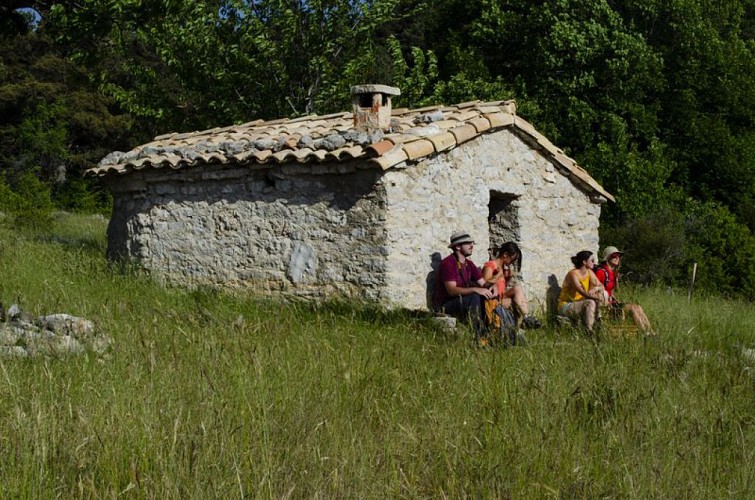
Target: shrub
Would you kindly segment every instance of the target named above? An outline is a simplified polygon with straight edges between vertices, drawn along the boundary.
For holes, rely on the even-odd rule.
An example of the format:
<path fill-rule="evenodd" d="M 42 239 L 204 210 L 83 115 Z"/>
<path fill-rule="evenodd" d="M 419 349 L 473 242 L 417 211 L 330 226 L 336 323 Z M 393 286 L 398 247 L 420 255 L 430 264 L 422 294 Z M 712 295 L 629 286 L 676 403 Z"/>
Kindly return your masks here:
<path fill-rule="evenodd" d="M 691 268 L 697 261 L 697 281 L 699 285 L 727 296 L 742 296 L 750 300 L 755 299 L 755 239 L 746 226 L 737 221 L 735 217 L 727 208 L 712 202 L 705 203 L 693 202 L 687 213 L 685 224 L 687 267 Z"/>
<path fill-rule="evenodd" d="M 109 192 L 103 191 L 96 183 L 83 179 L 69 179 L 64 183 L 56 186 L 52 195 L 55 205 L 59 208 L 76 212 L 92 213 L 99 212 L 105 214 L 109 214 L 112 206 L 112 198 Z"/>
<path fill-rule="evenodd" d="M 685 276 L 684 268 L 687 261 L 684 228 L 684 216 L 672 207 L 667 207 L 658 211 L 629 221 L 622 225 L 601 227 L 601 239 L 603 246 L 614 245 L 622 249 L 628 254 L 622 265 L 622 278 L 639 284 L 650 284 L 655 283 L 670 285 L 681 282 Z"/>
<path fill-rule="evenodd" d="M 627 252 L 627 257 L 622 264 L 622 275 L 625 280 L 640 284 L 658 283 L 668 286 L 688 286 L 693 267 L 697 263 L 697 288 L 728 296 L 737 296 L 750 300 L 755 299 L 755 239 L 745 225 L 740 223 L 728 209 L 716 203 L 703 203 L 692 200 L 686 203 L 684 210 L 671 206 L 664 207 L 654 212 L 615 226 L 608 225 L 601 228 L 601 240 L 604 245 L 615 245 Z"/>
<path fill-rule="evenodd" d="M 49 228 L 54 207 L 51 197 L 50 188 L 37 177 L 38 169 L 26 171 L 17 176 L 11 187 L 5 175 L 0 176 L 0 208 L 12 214 L 20 225 L 37 229 Z"/>

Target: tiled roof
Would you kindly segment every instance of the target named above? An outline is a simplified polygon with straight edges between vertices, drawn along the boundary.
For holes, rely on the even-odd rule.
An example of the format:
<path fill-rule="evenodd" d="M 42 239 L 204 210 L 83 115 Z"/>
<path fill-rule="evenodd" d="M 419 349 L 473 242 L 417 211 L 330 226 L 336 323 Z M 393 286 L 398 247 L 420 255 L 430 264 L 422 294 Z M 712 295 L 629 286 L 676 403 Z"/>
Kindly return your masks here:
<path fill-rule="evenodd" d="M 507 127 L 551 160 L 561 173 L 585 189 L 613 201 L 613 196 L 605 190 L 585 171 L 527 122 L 516 115 L 516 104 L 512 101 L 479 102 L 475 101 L 451 106 L 436 106 L 418 109 L 396 109 L 392 111 L 391 131 L 360 132 L 354 129 L 352 113 L 347 112 L 321 116 L 314 115 L 297 118 L 268 121 L 258 120 L 240 125 L 188 133 L 172 133 L 159 136 L 152 141 L 126 153 L 114 152 L 105 157 L 97 167 L 86 171 L 86 176 L 105 176 L 122 175 L 141 170 L 166 168 L 177 169 L 205 164 L 238 164 L 250 166 L 262 165 L 269 168 L 271 164 L 340 162 L 362 159 L 378 168 L 388 169 L 404 162 L 412 162 L 453 148 L 480 135 Z"/>

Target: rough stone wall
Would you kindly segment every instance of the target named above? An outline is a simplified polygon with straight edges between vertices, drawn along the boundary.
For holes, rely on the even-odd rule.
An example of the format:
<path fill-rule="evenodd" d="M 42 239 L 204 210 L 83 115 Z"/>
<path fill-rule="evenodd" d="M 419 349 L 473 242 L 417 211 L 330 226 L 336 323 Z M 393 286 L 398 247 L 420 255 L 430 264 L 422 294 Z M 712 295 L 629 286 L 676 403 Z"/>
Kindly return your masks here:
<path fill-rule="evenodd" d="M 448 237 L 456 229 L 466 229 L 478 242 L 472 259 L 480 266 L 488 259 L 488 248 L 503 241 L 489 241 L 516 229 L 523 254 L 522 276 L 527 294 L 535 307 L 545 308 L 546 298 L 561 281 L 571 265 L 568 257 L 583 249 L 597 251 L 600 207 L 549 162 L 512 132 L 506 130 L 480 136 L 455 149 L 406 167 L 382 172 L 359 163 L 330 166 L 283 166 L 263 169 L 204 167 L 173 171 L 168 169 L 139 172 L 112 181 L 114 212 L 109 229 L 109 256 L 133 258 L 163 281 L 187 285 L 220 285 L 246 287 L 257 293 L 288 293 L 308 297 L 324 297 L 336 294 L 360 297 L 389 306 L 425 308 L 434 282 L 433 266 L 449 253 Z M 489 227 L 491 191 L 511 202 L 503 216 L 517 215 L 518 220 L 492 222 L 502 227 Z"/>
<path fill-rule="evenodd" d="M 337 293 L 382 302 L 385 278 L 384 199 L 378 180 L 380 171 L 357 169 L 357 165 L 316 166 L 286 166 L 263 169 L 207 167 L 177 171 L 161 170 L 138 172 L 113 182 L 114 210 L 109 229 L 109 256 L 132 258 L 158 278 L 166 282 L 192 286 L 221 284 L 249 288 L 258 293 L 287 293 L 308 297 L 323 297 Z"/>
<path fill-rule="evenodd" d="M 521 276 L 530 302 L 543 310 L 554 285 L 559 285 L 571 265 L 568 257 L 583 249 L 598 251 L 598 230 L 600 205 L 591 201 L 589 195 L 580 190 L 550 163 L 512 132 L 504 131 L 481 136 L 445 154 L 441 154 L 404 169 L 388 171 L 382 181 L 386 191 L 386 227 L 388 253 L 386 302 L 412 308 L 422 308 L 428 306 L 427 297 L 433 282 L 433 264 L 451 252 L 447 247 L 450 234 L 456 229 L 465 229 L 475 238 L 477 244 L 472 258 L 479 267 L 488 259 L 489 237 L 489 207 L 491 191 L 514 196 L 511 211 L 518 213 L 520 238 L 518 242 L 523 254 Z"/>

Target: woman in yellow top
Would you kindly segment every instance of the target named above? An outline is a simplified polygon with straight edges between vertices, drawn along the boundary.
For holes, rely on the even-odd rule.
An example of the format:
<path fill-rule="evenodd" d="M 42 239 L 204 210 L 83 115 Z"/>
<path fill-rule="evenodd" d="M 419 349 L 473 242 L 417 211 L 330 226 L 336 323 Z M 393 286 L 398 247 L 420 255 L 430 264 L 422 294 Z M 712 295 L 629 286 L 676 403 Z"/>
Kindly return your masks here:
<path fill-rule="evenodd" d="M 592 332 L 599 309 L 599 305 L 605 301 L 604 287 L 598 280 L 592 269 L 596 266 L 595 259 L 592 252 L 584 250 L 570 258 L 575 268 L 568 272 L 564 280 L 559 297 L 558 309 L 559 314 L 582 323 L 588 332 Z"/>

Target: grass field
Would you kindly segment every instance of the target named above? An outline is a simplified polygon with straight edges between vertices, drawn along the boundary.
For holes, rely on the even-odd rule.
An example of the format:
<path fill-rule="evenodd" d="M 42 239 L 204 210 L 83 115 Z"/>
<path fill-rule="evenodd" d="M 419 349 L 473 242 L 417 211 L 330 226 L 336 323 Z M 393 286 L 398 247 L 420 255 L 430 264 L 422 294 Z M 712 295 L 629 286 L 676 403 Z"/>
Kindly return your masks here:
<path fill-rule="evenodd" d="M 106 221 L 88 216 L 58 215 L 52 231 L 38 234 L 14 230 L 7 218 L 0 226 L 0 256 L 3 265 L 0 299 L 36 314 L 65 312 L 90 319 L 114 339 L 114 350 L 103 360 L 94 354 L 60 359 L 0 359 L 0 497 L 301 498 L 482 497 L 755 498 L 755 362 L 742 349 L 755 347 L 755 306 L 699 296 L 688 305 L 685 291 L 633 290 L 632 297 L 643 304 L 660 335 L 654 338 L 592 339 L 568 330 L 545 329 L 528 332 L 529 346 L 505 350 L 476 351 L 465 334 L 445 334 L 420 317 L 342 303 L 286 305 L 206 290 L 189 291 L 159 287 L 144 277 L 111 268 L 104 259 Z"/>

